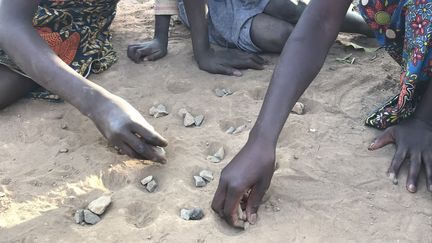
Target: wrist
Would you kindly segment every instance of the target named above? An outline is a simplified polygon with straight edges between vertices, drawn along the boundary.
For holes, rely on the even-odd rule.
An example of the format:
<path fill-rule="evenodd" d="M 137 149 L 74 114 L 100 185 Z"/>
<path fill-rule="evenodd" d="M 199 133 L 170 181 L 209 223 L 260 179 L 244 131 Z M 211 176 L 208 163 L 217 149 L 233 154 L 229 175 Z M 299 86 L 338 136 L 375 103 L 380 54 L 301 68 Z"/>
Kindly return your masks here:
<path fill-rule="evenodd" d="M 277 142 L 278 138 L 278 136 L 271 135 L 268 130 L 261 126 L 257 123 L 252 129 L 249 134 L 248 143 L 258 143 L 262 144 L 266 146 L 270 146 L 272 148 L 276 149 Z"/>

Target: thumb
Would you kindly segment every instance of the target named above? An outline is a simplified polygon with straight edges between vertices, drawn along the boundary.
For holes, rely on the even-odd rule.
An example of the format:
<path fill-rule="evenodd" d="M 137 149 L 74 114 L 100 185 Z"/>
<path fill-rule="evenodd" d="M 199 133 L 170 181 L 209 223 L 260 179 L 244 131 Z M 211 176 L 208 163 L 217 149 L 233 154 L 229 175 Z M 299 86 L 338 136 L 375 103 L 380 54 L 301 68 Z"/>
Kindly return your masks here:
<path fill-rule="evenodd" d="M 374 142 L 370 145 L 368 149 L 371 151 L 373 151 L 381 148 L 387 145 L 395 142 L 393 130 L 393 128 L 388 128 L 388 129 L 384 131 L 381 135 L 376 138 Z"/>
<path fill-rule="evenodd" d="M 266 191 L 265 187 L 261 185 L 255 185 L 251 190 L 247 203 L 246 208 L 246 213 L 248 222 L 252 225 L 256 223 L 257 219 L 257 213 L 262 199 Z"/>

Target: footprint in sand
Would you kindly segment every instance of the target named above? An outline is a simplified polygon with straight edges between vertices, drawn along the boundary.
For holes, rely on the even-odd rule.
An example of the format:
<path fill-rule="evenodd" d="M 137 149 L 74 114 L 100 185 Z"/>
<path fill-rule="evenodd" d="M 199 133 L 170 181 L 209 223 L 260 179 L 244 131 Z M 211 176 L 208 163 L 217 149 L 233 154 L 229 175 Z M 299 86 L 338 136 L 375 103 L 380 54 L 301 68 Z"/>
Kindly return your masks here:
<path fill-rule="evenodd" d="M 133 225 L 137 228 L 142 228 L 146 227 L 150 225 L 157 219 L 159 215 L 159 211 L 157 207 L 157 205 L 147 202 L 141 201 L 137 201 L 128 205 L 127 208 L 126 220 L 128 223 Z"/>

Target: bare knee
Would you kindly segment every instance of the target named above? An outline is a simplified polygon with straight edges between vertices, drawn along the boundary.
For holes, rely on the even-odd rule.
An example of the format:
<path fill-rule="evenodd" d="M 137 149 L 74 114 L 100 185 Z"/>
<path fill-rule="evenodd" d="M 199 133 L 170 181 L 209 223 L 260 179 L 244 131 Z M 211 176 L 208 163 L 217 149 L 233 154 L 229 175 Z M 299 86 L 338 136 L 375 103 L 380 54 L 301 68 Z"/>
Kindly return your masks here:
<path fill-rule="evenodd" d="M 266 52 L 280 53 L 293 30 L 294 26 L 287 22 L 273 17 L 265 14 L 261 14 L 256 16 L 255 16 L 252 22 L 251 35 L 252 41 L 261 49 Z"/>

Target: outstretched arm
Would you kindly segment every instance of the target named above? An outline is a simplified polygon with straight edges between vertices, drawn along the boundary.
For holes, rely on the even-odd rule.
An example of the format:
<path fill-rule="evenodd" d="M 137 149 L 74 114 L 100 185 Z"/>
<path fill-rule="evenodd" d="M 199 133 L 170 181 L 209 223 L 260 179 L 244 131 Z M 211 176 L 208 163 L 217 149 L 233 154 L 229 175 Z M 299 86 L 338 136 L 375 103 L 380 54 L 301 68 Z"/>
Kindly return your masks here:
<path fill-rule="evenodd" d="M 19 67 L 37 83 L 48 90 L 58 95 L 77 108 L 85 115 L 92 119 L 103 135 L 114 145 L 118 147 L 125 153 L 131 156 L 157 160 L 166 160 L 163 156 L 158 155 L 158 149 L 154 146 L 166 146 L 166 142 L 145 120 L 130 104 L 97 85 L 84 78 L 67 65 L 52 51 L 35 30 L 32 25 L 32 19 L 39 1 L 17 0 L 0 0 L 0 46 L 16 63 Z"/>
<path fill-rule="evenodd" d="M 274 169 L 276 145 L 279 135 L 293 106 L 319 72 L 324 62 L 329 49 L 334 42 L 351 1 L 343 0 L 312 0 L 302 16 L 284 48 L 280 61 L 272 77 L 259 117 L 250 134 L 247 144 L 227 166 L 222 172 L 218 188 L 213 200 L 212 208 L 222 216 L 230 224 L 237 227 L 241 226 L 236 214 L 237 207 L 244 193 L 251 189 L 247 203 L 246 212 L 248 221 L 252 224 L 256 222 L 258 208 L 262 198 L 270 184 Z"/>
<path fill-rule="evenodd" d="M 256 55 L 247 53 L 236 49 L 227 49 L 219 51 L 215 51 L 210 47 L 207 20 L 205 14 L 205 0 L 185 0 L 184 2 L 186 11 L 189 21 L 191 30 L 193 49 L 196 60 L 201 70 L 216 74 L 223 74 L 228 75 L 241 76 L 242 74 L 239 69 L 263 69 L 263 65 L 265 64 L 265 60 Z"/>

